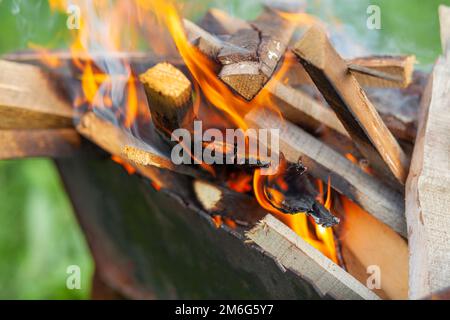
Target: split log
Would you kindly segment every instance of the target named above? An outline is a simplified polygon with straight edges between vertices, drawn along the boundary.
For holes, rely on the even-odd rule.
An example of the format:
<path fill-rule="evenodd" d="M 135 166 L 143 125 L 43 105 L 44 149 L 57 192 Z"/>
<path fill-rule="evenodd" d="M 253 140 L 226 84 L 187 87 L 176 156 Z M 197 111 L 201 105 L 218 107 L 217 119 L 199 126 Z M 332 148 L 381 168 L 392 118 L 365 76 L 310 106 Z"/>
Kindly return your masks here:
<path fill-rule="evenodd" d="M 219 74 L 220 78 L 239 94 L 248 100 L 252 100 L 268 81 L 274 72 L 286 49 L 295 28 L 293 24 L 283 18 L 274 11 L 267 9 L 257 20 L 252 23 L 252 29 L 242 29 L 233 34 L 228 42 L 230 45 L 223 48 L 217 58 L 222 63 L 223 67 Z"/>
<path fill-rule="evenodd" d="M 0 148 L 0 160 L 36 157 L 49 157 L 54 158 L 67 157 L 72 155 L 78 150 L 81 141 L 80 137 L 76 131 L 72 129 L 51 129 L 47 130 L 0 130 L 0 139 L 1 143 Z"/>
<path fill-rule="evenodd" d="M 347 64 L 337 53 L 330 43 L 325 32 L 317 27 L 312 27 L 297 44 L 294 51 L 324 97 L 333 109 L 360 150 L 378 172 L 389 178 L 388 167 L 394 176 L 401 184 L 405 183 L 408 171 L 408 160 L 398 143 L 387 128 L 374 107 L 352 74 L 348 72 Z"/>
<path fill-rule="evenodd" d="M 260 247 L 263 252 L 273 256 L 280 266 L 308 280 L 313 283 L 317 291 L 323 296 L 330 296 L 336 299 L 354 299 L 377 300 L 380 298 L 346 272 L 301 238 L 297 234 L 284 224 L 271 215 L 267 215 L 256 227 L 246 233 L 246 235 L 250 242 Z"/>
<path fill-rule="evenodd" d="M 414 67 L 416 60 L 415 56 L 378 56 L 358 58 L 347 61 L 348 66 L 361 86 L 387 88 L 391 87 L 398 88 L 406 88 L 411 84 Z"/>
<path fill-rule="evenodd" d="M 56 94 L 61 90 L 57 90 L 55 83 L 51 78 L 49 74 L 37 67 L 29 65 L 21 64 L 0 60 L 0 95 L 0 129 L 43 129 L 66 128 L 73 127 L 74 112 L 65 98 Z"/>
<path fill-rule="evenodd" d="M 182 72 L 170 64 L 166 63 L 161 63 L 149 69 L 149 70 L 140 76 L 140 80 L 144 86 L 148 101 L 153 123 L 158 131 L 169 140 L 173 131 L 181 127 L 183 122 L 189 123 L 193 121 L 192 98 L 192 88 L 191 83 Z"/>
<path fill-rule="evenodd" d="M 385 185 L 377 179 L 364 172 L 349 160 L 297 126 L 285 121 L 281 121 L 277 116 L 267 112 L 263 115 L 256 110 L 249 113 L 244 119 L 254 128 L 270 128 L 279 129 L 280 150 L 289 162 L 296 163 L 300 158 L 312 175 L 326 183 L 330 177 L 332 187 L 359 205 L 375 217 L 402 235 L 406 237 L 406 225 L 404 217 L 404 205 L 403 196 Z"/>
<path fill-rule="evenodd" d="M 436 64 L 428 87 L 423 99 L 421 121 L 413 155 L 411 168 L 407 183 L 406 194 L 406 214 L 408 226 L 408 235 L 410 250 L 410 299 L 419 299 L 433 294 L 450 286 L 450 216 L 449 212 L 450 204 L 450 168 L 449 164 L 450 144 L 450 102 L 448 98 L 450 93 L 450 61 L 449 50 L 446 57 L 441 57 Z M 446 15 L 443 20 L 449 21 L 450 15 Z M 442 29 L 443 38 L 448 29 Z M 443 45 L 447 50 L 449 46 Z M 445 12 L 441 8 L 441 13 Z"/>
<path fill-rule="evenodd" d="M 80 134 L 94 143 L 104 150 L 112 155 L 121 156 L 125 156 L 125 160 L 133 162 L 145 166 L 153 166 L 158 168 L 162 168 L 196 177 L 204 177 L 194 169 L 182 165 L 178 166 L 172 162 L 169 155 L 136 138 L 129 133 L 119 128 L 111 123 L 96 116 L 93 112 L 89 112 L 82 117 L 80 122 L 76 128 Z"/>

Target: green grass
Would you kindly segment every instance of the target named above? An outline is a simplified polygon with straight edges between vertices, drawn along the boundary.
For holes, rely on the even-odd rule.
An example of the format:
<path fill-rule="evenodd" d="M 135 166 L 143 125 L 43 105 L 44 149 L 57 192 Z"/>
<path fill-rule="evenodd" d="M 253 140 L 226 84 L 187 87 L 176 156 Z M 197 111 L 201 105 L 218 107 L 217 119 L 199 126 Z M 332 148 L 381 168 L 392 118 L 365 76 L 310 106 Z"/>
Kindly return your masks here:
<path fill-rule="evenodd" d="M 59 177 L 52 162 L 47 160 L 31 159 L 19 161 L 0 161 L 0 299 L 61 299 L 72 298 L 80 299 L 87 298 L 90 290 L 90 280 L 93 268 L 86 244 L 72 212 L 69 201 L 63 190 Z M 82 290 L 67 290 L 66 285 L 66 270 L 69 265 L 78 265 L 81 269 Z"/>
<path fill-rule="evenodd" d="M 17 299 L 63 299 L 70 298 L 83 299 L 88 298 L 90 281 L 93 269 L 93 264 L 84 239 L 77 223 L 54 166 L 50 160 L 35 160 L 7 161 L 0 162 L 0 298 Z M 437 6 L 441 3 L 450 5 L 450 0 L 338 0 L 317 0 L 309 2 L 308 10 L 319 15 L 329 21 L 336 18 L 341 21 L 349 35 L 376 53 L 416 53 L 423 68 L 429 68 L 440 52 L 439 31 L 437 15 Z M 46 0 L 21 1 L 17 0 L 0 0 L 0 53 L 26 49 L 30 42 L 50 48 L 63 47 L 67 45 L 68 35 L 63 14 L 51 14 Z M 205 5 L 222 8 L 238 16 L 248 19 L 255 18 L 260 11 L 259 1 L 227 0 L 203 0 L 201 1 L 185 1 L 193 18 L 199 18 L 206 9 Z M 380 5 L 382 12 L 382 30 L 373 31 L 366 29 L 366 9 L 369 3 Z M 71 291 L 66 289 L 66 268 L 70 265 L 80 265 L 82 272 L 82 290 Z"/>

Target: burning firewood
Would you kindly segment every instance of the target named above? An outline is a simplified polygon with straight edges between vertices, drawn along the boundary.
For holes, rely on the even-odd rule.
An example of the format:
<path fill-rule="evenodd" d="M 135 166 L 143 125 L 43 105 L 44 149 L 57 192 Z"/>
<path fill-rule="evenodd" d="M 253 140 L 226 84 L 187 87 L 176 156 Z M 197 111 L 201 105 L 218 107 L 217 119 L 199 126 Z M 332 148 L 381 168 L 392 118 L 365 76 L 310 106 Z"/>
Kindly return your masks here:
<path fill-rule="evenodd" d="M 246 233 L 249 242 L 257 245 L 265 252 L 273 256 L 280 266 L 280 267 L 301 275 L 314 283 L 315 287 L 323 296 L 328 295 L 336 299 L 346 298 L 347 299 L 361 299 L 376 300 L 380 298 L 354 278 L 325 257 L 318 251 L 312 247 L 285 225 L 269 214 L 255 227 Z"/>
<path fill-rule="evenodd" d="M 411 299 L 420 299 L 438 292 L 450 286 L 450 252 L 448 246 L 450 242 L 450 217 L 449 213 L 450 201 L 450 172 L 449 161 L 450 139 L 450 101 L 448 97 L 450 90 L 450 55 L 448 27 L 450 23 L 450 7 L 440 7 L 442 45 L 446 50 L 436 64 L 428 87 L 424 95 L 421 113 L 422 115 L 406 189 L 406 214 L 408 226 L 408 235 L 410 250 L 410 289 L 409 294 Z"/>
<path fill-rule="evenodd" d="M 340 57 L 330 43 L 325 32 L 318 27 L 312 27 L 304 36 L 295 47 L 294 51 L 320 91 L 333 109 L 360 150 L 367 158 L 375 169 L 385 177 L 389 178 L 389 169 L 398 181 L 404 185 L 408 171 L 408 160 L 398 143 L 387 128 L 355 78 L 348 71 L 348 67 L 344 60 Z"/>
<path fill-rule="evenodd" d="M 50 74 L 46 73 L 37 67 L 0 60 L 0 95 L 0 129 L 43 129 L 66 128 L 73 127 L 74 113 L 66 100 L 61 96 L 58 97 L 55 82 L 51 79 Z"/>
<path fill-rule="evenodd" d="M 145 166 L 152 166 L 166 169 L 197 177 L 204 177 L 200 173 L 185 166 L 178 166 L 173 163 L 169 156 L 149 145 L 139 140 L 124 130 L 105 120 L 98 117 L 92 112 L 89 112 L 82 117 L 80 122 L 76 128 L 79 133 L 112 155 L 125 156 L 126 160 Z"/>
<path fill-rule="evenodd" d="M 80 137 L 76 131 L 72 129 L 50 129 L 46 130 L 0 130 L 0 139 L 1 143 L 0 152 L 0 160 L 34 157 L 49 157 L 54 158 L 67 157 L 72 155 L 76 152 L 80 145 Z"/>
<path fill-rule="evenodd" d="M 244 118 L 253 128 L 280 128 L 280 150 L 289 162 L 296 163 L 300 158 L 311 174 L 322 181 L 327 181 L 330 177 L 333 188 L 346 196 L 366 210 L 375 217 L 402 235 L 406 237 L 406 224 L 404 218 L 404 202 L 401 194 L 391 189 L 375 178 L 364 172 L 355 164 L 300 128 L 286 121 L 282 122 L 277 116 L 269 113 L 263 114 L 253 110 Z"/>
<path fill-rule="evenodd" d="M 227 217 L 231 213 L 233 214 L 232 219 L 236 221 L 237 224 L 246 226 L 247 225 L 252 225 L 259 221 L 264 217 L 266 213 L 258 204 L 255 199 L 245 194 L 236 192 L 202 180 L 194 180 L 193 186 L 196 197 L 202 206 L 208 213 Z"/>
<path fill-rule="evenodd" d="M 190 116 L 193 120 L 192 99 L 192 88 L 191 83 L 182 72 L 170 64 L 166 63 L 159 63 L 140 76 L 140 81 L 143 83 L 148 100 L 153 122 L 157 130 L 164 136 L 169 139 L 173 131 L 181 127 L 182 121 L 191 122 L 186 117 Z"/>
<path fill-rule="evenodd" d="M 279 212 L 291 215 L 302 214 L 306 214 L 312 217 L 317 224 L 326 228 L 331 227 L 339 223 L 339 219 L 332 214 L 327 208 L 317 201 L 318 193 L 311 181 L 309 174 L 306 174 L 307 168 L 300 162 L 295 164 L 286 162 L 283 155 L 281 154 L 281 163 L 275 175 L 263 177 L 262 183 L 255 187 L 264 189 L 260 191 L 254 191 L 267 196 L 271 206 Z"/>
<path fill-rule="evenodd" d="M 309 97 L 305 93 L 284 84 L 277 82 L 266 87 L 279 106 L 284 118 L 308 128 L 317 128 L 321 123 L 343 135 L 348 136 L 347 132 L 333 111 Z M 377 98 L 386 96 L 386 91 L 372 89 L 369 93 L 370 97 L 374 96 L 379 100 L 373 101 L 384 122 L 396 137 L 408 141 L 413 141 L 416 133 L 416 114 L 414 110 L 417 105 L 414 98 L 407 93 L 401 93 L 395 92 L 395 97 L 387 102 Z M 185 27 L 191 43 L 212 60 L 217 61 L 216 52 L 226 45 L 226 41 L 221 41 L 210 33 L 200 28 L 190 21 L 185 20 Z M 361 68 L 367 69 L 366 63 L 376 69 L 371 74 L 379 74 L 376 68 L 380 65 L 389 66 L 388 70 L 394 70 L 398 74 L 410 74 L 402 69 L 397 69 L 397 65 L 408 66 L 414 59 L 407 57 L 388 57 L 384 60 L 377 57 L 364 57 L 352 64 L 361 63 Z M 299 77 L 311 84 L 311 79 L 300 64 L 292 64 L 286 74 L 290 84 L 299 84 L 295 79 Z M 362 76 L 362 81 L 370 86 L 376 85 L 386 79 L 377 80 L 373 77 Z M 211 29 L 220 29 L 220 23 L 217 27 L 211 19 L 207 25 Z M 220 11 L 230 24 L 236 19 Z M 354 73 L 359 82 L 360 73 Z M 405 60 L 409 63 L 398 63 Z M 379 61 L 374 64 L 374 60 Z M 368 83 L 373 79 L 373 83 Z"/>
<path fill-rule="evenodd" d="M 278 13 L 270 9 L 266 9 L 262 15 L 255 21 L 251 25 L 253 29 L 242 29 L 233 34 L 229 40 L 229 45 L 224 47 L 219 54 L 217 58 L 221 63 L 223 67 L 219 74 L 220 78 L 244 98 L 251 101 L 271 77 L 283 56 L 295 28 L 293 24 L 288 21 L 283 19 Z"/>

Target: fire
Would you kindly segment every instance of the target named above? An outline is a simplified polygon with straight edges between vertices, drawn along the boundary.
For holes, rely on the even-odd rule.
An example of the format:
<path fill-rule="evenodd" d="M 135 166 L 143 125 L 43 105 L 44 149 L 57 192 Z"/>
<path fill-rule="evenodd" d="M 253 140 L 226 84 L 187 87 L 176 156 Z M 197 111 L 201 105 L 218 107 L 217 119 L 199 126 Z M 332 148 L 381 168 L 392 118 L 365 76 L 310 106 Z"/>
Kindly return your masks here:
<path fill-rule="evenodd" d="M 113 155 L 111 158 L 113 161 L 123 166 L 124 169 L 131 175 L 136 173 L 136 169 L 126 161 L 120 157 L 119 156 Z"/>
<path fill-rule="evenodd" d="M 115 59 L 114 69 L 105 61 L 97 61 L 93 58 L 88 58 L 94 44 L 107 52 L 124 50 L 121 34 L 123 26 L 115 22 L 126 18 L 119 18 L 120 11 L 135 12 L 134 19 L 128 19 L 130 24 L 145 25 L 145 21 L 150 20 L 154 17 L 167 28 L 184 62 L 195 81 L 194 86 L 196 99 L 194 108 L 198 112 L 201 105 L 200 98 L 203 94 L 208 102 L 233 122 L 236 127 L 245 130 L 249 128 L 243 117 L 250 110 L 256 108 L 261 111 L 265 108 L 270 108 L 281 115 L 267 88 L 280 81 L 285 81 L 285 75 L 295 61 L 292 55 L 286 54 L 283 63 L 266 88 L 261 91 L 250 103 L 232 92 L 227 85 L 218 78 L 215 64 L 189 43 L 185 33 L 182 20 L 172 0 L 150 0 L 118 1 L 109 14 L 108 6 L 116 2 L 98 0 L 85 3 L 87 7 L 82 17 L 91 17 L 97 7 L 109 24 L 97 26 L 83 20 L 80 24 L 80 30 L 75 30 L 75 39 L 71 47 L 74 65 L 78 72 L 82 91 L 75 101 L 76 106 L 88 105 L 90 109 L 100 108 L 110 110 L 114 116 L 119 117 L 123 126 L 129 128 L 133 125 L 140 108 L 136 78 L 128 61 Z M 316 225 L 306 214 L 286 215 L 274 208 L 268 198 L 265 183 L 266 176 L 262 176 L 260 170 L 256 170 L 253 176 L 246 174 L 239 175 L 228 181 L 229 187 L 239 192 L 250 192 L 252 188 L 258 201 L 262 207 L 289 226 L 306 241 L 332 260 L 337 263 L 333 231 Z M 297 25 L 305 25 L 317 23 L 315 19 L 304 13 L 298 14 L 279 12 L 280 16 Z M 224 223 L 233 228 L 237 226 L 234 221 L 214 215 L 213 221 L 218 228 Z M 67 2 L 63 0 L 54 0 L 49 2 L 52 9 L 65 10 Z M 328 186 L 327 200 L 323 200 L 323 191 L 320 195 L 327 208 L 331 208 L 331 190 Z M 275 201 L 282 201 L 283 193 L 276 190 L 269 190 Z M 119 86 L 125 98 L 118 100 L 112 91 Z M 288 185 L 281 179 L 276 182 L 282 190 L 288 190 Z M 156 52 L 161 51 L 164 45 L 155 44 Z M 103 28 L 106 33 L 100 33 L 95 27 Z M 122 159 L 113 156 L 114 161 L 121 163 Z M 135 39 L 135 34 L 129 31 L 130 38 Z"/>
<path fill-rule="evenodd" d="M 256 170 L 254 175 L 253 186 L 256 198 L 261 206 L 291 228 L 291 229 L 308 243 L 320 251 L 326 256 L 336 263 L 338 263 L 333 232 L 332 228 L 324 228 L 313 223 L 315 227 L 313 230 L 309 227 L 310 223 L 306 214 L 300 213 L 293 215 L 285 214 L 276 209 L 269 200 L 267 196 L 267 190 L 265 187 L 267 176 L 262 176 L 260 170 Z M 272 197 L 276 197 L 271 201 L 281 201 L 283 196 L 280 192 L 274 192 L 273 188 L 270 192 Z M 324 205 L 329 209 L 331 208 L 331 189 L 329 184 L 327 198 Z M 321 194 L 321 199 L 323 199 L 323 190 Z"/>

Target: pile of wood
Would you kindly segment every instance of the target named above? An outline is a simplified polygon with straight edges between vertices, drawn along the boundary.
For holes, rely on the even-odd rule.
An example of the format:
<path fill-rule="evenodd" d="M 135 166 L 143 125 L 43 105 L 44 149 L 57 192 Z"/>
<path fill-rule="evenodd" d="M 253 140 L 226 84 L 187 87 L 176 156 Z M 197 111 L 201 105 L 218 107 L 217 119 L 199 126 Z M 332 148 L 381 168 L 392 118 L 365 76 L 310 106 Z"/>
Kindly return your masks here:
<path fill-rule="evenodd" d="M 287 271 L 313 287 L 321 295 L 341 299 L 408 298 L 425 298 L 450 286 L 450 216 L 447 209 L 450 205 L 450 169 L 448 165 L 450 120 L 445 108 L 450 108 L 447 98 L 450 86 L 449 8 L 440 8 L 444 54 L 438 61 L 425 89 L 426 75 L 413 71 L 414 57 L 368 57 L 346 60 L 333 47 L 325 30 L 316 25 L 303 29 L 299 41 L 291 41 L 298 28 L 272 8 L 267 7 L 254 22 L 246 22 L 215 9 L 209 11 L 199 24 L 184 20 L 188 40 L 217 65 L 217 77 L 227 84 L 230 90 L 250 103 L 261 94 L 266 94 L 284 117 L 255 109 L 245 111 L 244 121 L 252 128 L 280 128 L 280 151 L 289 163 L 297 163 L 300 158 L 310 177 L 331 183 L 332 189 L 349 201 L 339 204 L 345 208 L 349 203 L 357 208 L 340 232 L 340 243 L 343 264 L 337 265 L 260 207 L 252 196 L 229 188 L 227 170 L 217 170 L 215 175 L 205 166 L 176 165 L 170 160 L 171 132 L 181 127 L 190 129 L 197 114 L 194 106 L 193 85 L 184 72 L 168 63 L 157 64 L 141 75 L 139 90 L 145 90 L 153 123 L 138 124 L 139 135 L 106 121 L 93 112 L 78 114 L 56 86 L 54 77 L 38 67 L 0 60 L 0 134 L 3 138 L 0 159 L 45 156 L 56 158 L 72 156 L 83 147 L 81 135 L 134 169 L 170 195 L 181 198 L 186 207 L 215 222 L 244 247 L 242 255 L 254 259 L 255 251 L 275 262 L 277 277 Z M 370 290 L 366 287 L 367 267 L 378 265 L 382 271 L 382 287 Z M 294 57 L 294 61 L 285 76 L 289 84 L 274 77 L 284 61 Z M 298 194 L 304 201 L 317 201 L 311 194 Z M 255 168 L 245 162 L 242 170 L 251 171 Z M 62 172 L 67 185 L 72 174 Z M 393 95 L 399 99 L 382 99 L 386 95 Z M 146 296 L 130 293 L 131 298 Z"/>

